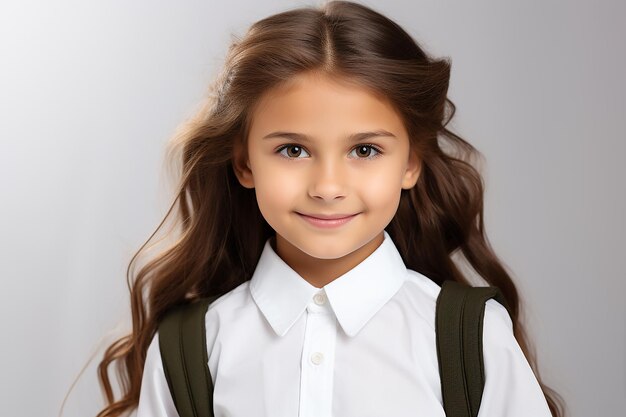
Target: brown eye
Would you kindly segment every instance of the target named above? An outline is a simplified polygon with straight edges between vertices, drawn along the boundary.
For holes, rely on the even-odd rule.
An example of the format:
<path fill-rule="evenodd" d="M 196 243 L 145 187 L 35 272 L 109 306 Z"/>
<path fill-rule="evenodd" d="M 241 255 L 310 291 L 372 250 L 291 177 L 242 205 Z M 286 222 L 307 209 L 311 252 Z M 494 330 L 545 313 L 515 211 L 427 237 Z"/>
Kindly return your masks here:
<path fill-rule="evenodd" d="M 370 144 L 361 144 L 352 149 L 357 153 L 357 159 L 361 159 L 370 160 L 378 157 L 382 155 L 382 151 L 375 146 Z M 374 150 L 375 154 L 371 155 L 371 150 Z"/>
<path fill-rule="evenodd" d="M 361 154 L 358 156 L 368 157 L 372 148 L 368 146 L 358 146 L 357 149 L 357 154 Z"/>
<path fill-rule="evenodd" d="M 295 157 L 299 156 L 301 149 L 299 146 L 295 145 L 293 146 L 288 146 L 287 149 L 288 150 L 287 153 L 289 156 L 295 156 Z M 289 152 L 289 149 L 294 150 L 293 152 Z"/>
<path fill-rule="evenodd" d="M 301 156 L 301 152 L 304 151 L 302 147 L 296 144 L 286 144 L 277 149 L 276 152 L 286 158 L 291 159 L 300 159 L 297 157 Z"/>

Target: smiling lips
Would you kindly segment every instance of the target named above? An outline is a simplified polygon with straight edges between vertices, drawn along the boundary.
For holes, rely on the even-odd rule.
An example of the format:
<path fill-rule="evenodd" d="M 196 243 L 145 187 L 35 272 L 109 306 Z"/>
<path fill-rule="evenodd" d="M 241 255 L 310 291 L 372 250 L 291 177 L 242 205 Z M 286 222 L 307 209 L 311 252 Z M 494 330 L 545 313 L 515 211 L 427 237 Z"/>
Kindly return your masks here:
<path fill-rule="evenodd" d="M 344 224 L 348 222 L 360 213 L 352 214 L 335 214 L 331 215 L 317 214 L 313 214 L 309 215 L 301 213 L 296 213 L 309 223 L 315 226 L 323 228 L 330 228 L 337 227 Z"/>

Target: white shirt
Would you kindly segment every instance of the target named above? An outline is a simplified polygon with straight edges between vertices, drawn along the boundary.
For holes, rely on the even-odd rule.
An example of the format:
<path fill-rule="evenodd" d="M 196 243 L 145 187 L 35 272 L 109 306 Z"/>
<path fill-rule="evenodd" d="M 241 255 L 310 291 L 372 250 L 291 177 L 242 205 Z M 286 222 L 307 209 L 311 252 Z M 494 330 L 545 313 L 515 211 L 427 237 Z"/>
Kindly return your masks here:
<path fill-rule="evenodd" d="M 383 243 L 368 257 L 348 272 L 321 288 L 311 285 L 279 257 L 267 240 L 252 278 L 212 302 L 205 316 L 207 339 L 208 363 L 214 386 L 214 417 L 444 417 L 436 348 L 435 307 L 440 287 L 426 276 L 407 268 L 389 234 L 385 230 Z M 507 310 L 494 299 L 489 299 L 485 307 L 483 337 L 485 385 L 478 417 L 551 417 L 547 403 L 538 383 L 512 332 L 512 323 Z M 157 332 L 148 349 L 136 417 L 178 417 L 165 379 L 159 349 Z"/>

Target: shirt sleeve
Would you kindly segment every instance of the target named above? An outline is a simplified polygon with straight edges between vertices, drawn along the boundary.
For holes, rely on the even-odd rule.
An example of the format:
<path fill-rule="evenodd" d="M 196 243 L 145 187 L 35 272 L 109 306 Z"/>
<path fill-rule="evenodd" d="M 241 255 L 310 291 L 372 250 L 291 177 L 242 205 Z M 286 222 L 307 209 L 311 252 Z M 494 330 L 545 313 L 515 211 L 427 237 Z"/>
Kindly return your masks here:
<path fill-rule="evenodd" d="M 485 384 L 478 417 L 552 417 L 548 404 L 532 369 L 514 336 L 512 322 L 506 308 L 494 299 L 489 299 L 485 304 L 485 311 L 483 325 L 483 357 L 485 377 Z"/>
<path fill-rule="evenodd" d="M 163 369 L 158 340 L 158 330 L 148 348 L 143 373 L 140 391 L 139 403 L 137 408 L 136 417 L 179 417 L 172 399 Z"/>

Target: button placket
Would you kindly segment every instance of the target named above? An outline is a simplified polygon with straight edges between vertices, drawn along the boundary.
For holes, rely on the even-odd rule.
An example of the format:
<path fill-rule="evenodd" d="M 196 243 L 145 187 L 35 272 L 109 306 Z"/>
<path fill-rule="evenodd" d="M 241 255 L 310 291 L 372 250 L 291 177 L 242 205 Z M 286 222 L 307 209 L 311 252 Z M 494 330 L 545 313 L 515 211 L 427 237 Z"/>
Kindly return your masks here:
<path fill-rule="evenodd" d="M 301 361 L 300 410 L 299 415 L 303 417 L 331 417 L 334 367 L 334 358 L 337 328 L 338 324 L 323 289 L 312 296 L 307 306 L 306 324 L 304 342 Z"/>

